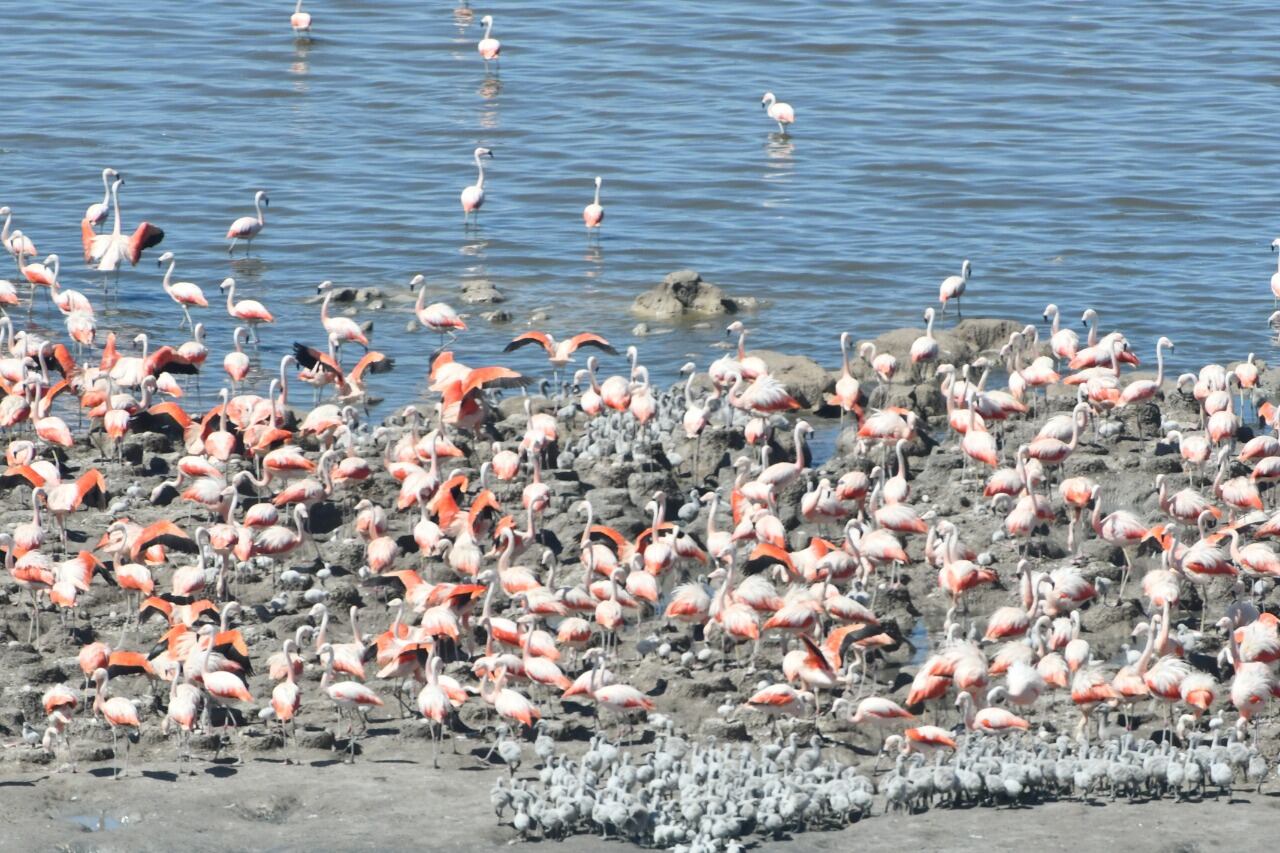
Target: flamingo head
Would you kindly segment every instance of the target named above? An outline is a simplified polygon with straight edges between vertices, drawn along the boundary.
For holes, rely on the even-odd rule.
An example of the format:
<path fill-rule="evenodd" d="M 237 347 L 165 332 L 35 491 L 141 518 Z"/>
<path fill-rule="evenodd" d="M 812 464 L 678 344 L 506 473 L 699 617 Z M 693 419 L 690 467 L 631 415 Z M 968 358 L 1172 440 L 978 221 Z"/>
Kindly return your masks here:
<path fill-rule="evenodd" d="M 776 102 L 776 96 L 771 92 L 765 92 L 761 101 L 762 108 L 766 109 L 774 103 Z"/>
<path fill-rule="evenodd" d="M 423 275 L 417 274 L 409 281 L 409 288 L 411 292 L 417 287 L 423 284 L 425 280 Z"/>
<path fill-rule="evenodd" d="M 255 195 L 255 203 L 260 202 L 264 208 L 269 206 L 269 199 L 265 190 L 259 190 Z"/>
<path fill-rule="evenodd" d="M 165 251 L 157 260 L 157 266 L 160 266 L 174 258 L 174 253 L 171 251 Z"/>
<path fill-rule="evenodd" d="M 474 157 L 488 157 L 492 159 L 494 155 L 491 149 L 482 147 L 477 147 L 474 152 Z"/>
<path fill-rule="evenodd" d="M 325 280 L 318 285 L 317 289 L 317 293 L 327 292 L 333 288 L 333 282 L 329 280 Z"/>
<path fill-rule="evenodd" d="M 225 290 L 230 287 L 233 287 L 235 283 L 233 278 L 229 277 L 225 279 L 220 283 L 219 288 L 221 290 Z"/>

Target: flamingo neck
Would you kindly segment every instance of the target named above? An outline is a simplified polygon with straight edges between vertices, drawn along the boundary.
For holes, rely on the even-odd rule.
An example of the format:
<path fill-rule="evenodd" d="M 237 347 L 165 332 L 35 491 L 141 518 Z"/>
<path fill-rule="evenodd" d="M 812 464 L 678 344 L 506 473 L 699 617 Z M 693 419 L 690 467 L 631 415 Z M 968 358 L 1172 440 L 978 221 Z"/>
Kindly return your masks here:
<path fill-rule="evenodd" d="M 482 189 L 484 184 L 484 173 L 482 161 L 480 155 L 476 153 L 474 159 L 478 172 L 476 187 Z"/>
<path fill-rule="evenodd" d="M 255 196 L 255 209 L 258 223 L 260 226 L 265 224 L 264 220 L 264 216 L 261 205 L 261 199 L 259 196 Z"/>
<path fill-rule="evenodd" d="M 121 218 L 118 193 L 118 188 L 119 184 L 117 181 L 111 188 L 111 192 L 114 215 L 113 236 L 118 238 L 121 234 Z"/>
<path fill-rule="evenodd" d="M 599 182 L 597 182 L 595 188 L 595 192 L 593 204 L 598 207 L 600 204 L 600 198 L 601 186 Z"/>

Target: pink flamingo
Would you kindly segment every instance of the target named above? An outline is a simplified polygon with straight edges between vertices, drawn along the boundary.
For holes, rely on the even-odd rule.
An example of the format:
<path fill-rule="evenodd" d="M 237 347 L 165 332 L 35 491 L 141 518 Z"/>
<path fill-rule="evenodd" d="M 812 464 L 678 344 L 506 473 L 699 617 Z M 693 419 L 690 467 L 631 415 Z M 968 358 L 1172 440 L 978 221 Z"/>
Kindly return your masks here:
<path fill-rule="evenodd" d="M 325 294 L 321 310 L 321 322 L 329 336 L 337 339 L 340 347 L 342 342 L 356 342 L 368 349 L 369 342 L 367 337 L 356 322 L 348 317 L 335 317 L 329 315 L 329 306 L 333 296 L 333 282 L 326 280 L 318 286 L 317 291 Z"/>
<path fill-rule="evenodd" d="M 441 335 L 440 345 L 442 349 L 445 344 L 444 336 L 448 334 L 452 342 L 456 337 L 454 330 L 463 331 L 467 329 L 467 325 L 452 307 L 442 302 L 437 302 L 426 305 L 426 291 L 424 275 L 416 274 L 409 284 L 410 291 L 419 288 L 414 310 L 417 319 L 426 328 Z"/>
<path fill-rule="evenodd" d="M 481 157 L 493 158 L 493 153 L 489 148 L 477 147 L 472 154 L 478 171 L 478 175 L 476 183 L 465 188 L 460 195 L 461 204 L 464 211 L 464 224 L 472 214 L 475 214 L 478 221 L 478 213 L 485 200 L 484 183 L 484 172 Z M 487 20 L 490 16 L 485 16 Z"/>
<path fill-rule="evenodd" d="M 11 235 L 10 228 L 12 216 L 11 210 L 8 206 L 0 207 L 0 215 L 5 217 L 4 223 L 0 228 L 0 242 L 10 254 L 16 256 L 20 254 L 34 257 L 37 253 L 36 249 L 31 240 L 23 235 L 21 231 L 15 230 Z"/>
<path fill-rule="evenodd" d="M 484 35 L 477 45 L 477 50 L 486 63 L 499 58 L 501 50 L 501 43 L 492 36 L 493 19 L 492 15 L 484 15 L 480 22 L 485 28 Z"/>
<path fill-rule="evenodd" d="M 302 33 L 309 34 L 312 23 L 312 18 L 311 14 L 303 11 L 302 6 L 303 0 L 297 0 L 294 11 L 291 16 L 291 27 L 295 35 Z"/>
<path fill-rule="evenodd" d="M 98 226 L 106 219 L 110 212 L 110 179 L 117 177 L 120 173 L 109 167 L 102 170 L 102 179 L 104 190 L 103 201 L 89 205 L 83 218 L 93 226 Z"/>
<path fill-rule="evenodd" d="M 226 291 L 226 306 L 228 314 L 234 319 L 246 323 L 250 330 L 251 340 L 258 342 L 257 326 L 262 323 L 274 323 L 274 317 L 263 304 L 255 300 L 243 300 L 239 302 L 234 302 L 234 297 L 236 284 L 233 278 L 227 277 L 220 285 L 220 290 Z"/>
<path fill-rule="evenodd" d="M 942 281 L 939 292 L 939 300 L 942 305 L 942 316 L 945 316 L 946 307 L 948 302 L 953 299 L 956 301 L 957 314 L 961 317 L 960 300 L 965 292 L 968 281 L 972 274 L 971 262 L 967 258 L 962 262 L 961 274 L 949 276 Z"/>
<path fill-rule="evenodd" d="M 790 104 L 778 101 L 773 92 L 766 92 L 762 98 L 761 104 L 770 119 L 776 121 L 780 133 L 786 134 L 786 126 L 795 123 L 795 113 L 793 108 Z"/>
<path fill-rule="evenodd" d="M 595 193 L 593 202 L 585 207 L 583 211 L 583 217 L 584 223 L 587 229 L 599 229 L 604 219 L 604 209 L 600 202 L 600 195 L 602 180 L 601 176 L 596 176 L 594 181 L 595 185 Z"/>
<path fill-rule="evenodd" d="M 244 352 L 242 348 L 242 338 L 246 331 L 244 326 L 237 326 L 233 333 L 234 350 L 226 354 L 223 361 L 224 369 L 237 387 L 243 382 L 250 369 L 250 359 Z"/>
<path fill-rule="evenodd" d="M 1169 338 L 1161 336 L 1156 344 L 1157 366 L 1157 374 L 1155 380 L 1136 380 L 1124 388 L 1120 395 L 1117 408 L 1146 402 L 1153 399 L 1163 382 L 1164 371 L 1163 348 L 1174 350 L 1174 344 Z M 1142 437 L 1141 418 L 1136 416 L 1135 420 L 1140 440 Z"/>
<path fill-rule="evenodd" d="M 236 219 L 229 228 L 225 238 L 231 241 L 228 250 L 228 254 L 232 253 L 238 240 L 246 240 L 246 256 L 251 248 L 251 241 L 265 226 L 263 208 L 269 205 L 269 200 L 265 191 L 259 190 L 255 195 L 255 205 L 256 217 L 246 216 Z"/>
<path fill-rule="evenodd" d="M 172 274 L 176 264 L 174 253 L 168 250 L 158 258 L 157 265 L 162 265 L 167 261 L 169 265 L 163 280 L 162 287 L 172 300 L 179 305 L 183 313 L 184 321 L 178 328 L 192 327 L 193 322 L 188 310 L 190 306 L 208 307 L 208 303 L 200 287 L 192 282 L 183 282 L 171 283 Z"/>
<path fill-rule="evenodd" d="M 111 192 L 114 215 L 112 234 L 98 235 L 81 232 L 85 244 L 86 262 L 96 262 L 98 271 L 119 271 L 123 261 L 127 259 L 131 266 L 136 266 L 143 250 L 159 244 L 164 238 L 164 231 L 148 222 L 142 222 L 128 238 L 123 236 L 118 191 L 124 179 L 119 177 L 112 183 Z"/>

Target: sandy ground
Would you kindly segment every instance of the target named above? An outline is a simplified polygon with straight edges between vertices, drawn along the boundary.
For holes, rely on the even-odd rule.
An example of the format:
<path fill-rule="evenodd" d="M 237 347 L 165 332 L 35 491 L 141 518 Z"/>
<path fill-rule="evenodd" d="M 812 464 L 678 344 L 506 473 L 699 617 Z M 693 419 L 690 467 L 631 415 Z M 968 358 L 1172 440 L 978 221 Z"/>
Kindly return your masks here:
<path fill-rule="evenodd" d="M 174 780 L 171 771 L 147 770 L 146 775 L 110 782 L 98 773 L 61 774 L 21 773 L 1 781 L 7 817 L 0 827 L 0 845 L 5 849 L 51 849 L 68 851 L 271 850 L 393 850 L 554 849 L 569 852 L 635 848 L 632 844 L 579 835 L 561 842 L 517 842 L 510 826 L 498 825 L 487 802 L 490 773 L 482 770 L 436 770 L 413 759 L 375 758 L 354 767 L 322 757 L 303 767 L 286 767 L 271 759 L 256 758 L 239 767 L 217 764 L 202 766 L 196 777 Z M 905 849 L 967 851 L 1071 851 L 1116 849 L 1170 853 L 1239 849 L 1280 832 L 1280 792 L 1239 793 L 1233 801 L 1110 803 L 1103 799 L 1087 803 L 1063 802 L 1013 809 L 937 809 L 918 815 L 878 815 L 840 831 L 816 832 L 758 844 L 759 851 L 901 851 Z"/>

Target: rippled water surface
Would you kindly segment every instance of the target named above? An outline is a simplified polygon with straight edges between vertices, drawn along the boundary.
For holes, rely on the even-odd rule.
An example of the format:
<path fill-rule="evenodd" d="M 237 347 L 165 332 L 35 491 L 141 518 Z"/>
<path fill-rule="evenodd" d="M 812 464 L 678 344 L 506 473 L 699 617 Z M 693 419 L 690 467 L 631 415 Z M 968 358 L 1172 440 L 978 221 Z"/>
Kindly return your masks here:
<path fill-rule="evenodd" d="M 261 350 L 268 366 L 296 339 L 319 343 L 318 306 L 303 303 L 320 280 L 400 290 L 415 271 L 458 308 L 460 282 L 488 278 L 504 291 L 518 323 L 545 306 L 553 334 L 589 328 L 630 344 L 629 299 L 672 269 L 691 266 L 732 291 L 770 300 L 753 322 L 755 344 L 805 352 L 835 366 L 841 329 L 862 336 L 913 324 L 964 256 L 975 262 L 966 313 L 1034 319 L 1049 300 L 1075 317 L 1088 305 L 1125 330 L 1146 359 L 1159 332 L 1176 338 L 1180 367 L 1268 351 L 1270 241 L 1280 230 L 1277 202 L 1277 19 L 1270 6 L 1195 4 L 682 2 L 451 4 L 314 0 L 314 38 L 295 41 L 288 26 L 292 2 L 166 3 L 59 0 L 26 4 L 20 26 L 5 26 L 0 198 L 40 248 L 70 259 L 62 280 L 102 302 L 101 281 L 77 264 L 79 216 L 101 193 L 99 169 L 114 165 L 129 178 L 121 199 L 127 228 L 144 218 L 166 229 L 165 245 L 123 276 L 101 326 L 147 327 L 176 344 L 176 311 L 160 289 L 159 250 L 178 254 L 178 278 L 196 281 L 212 297 L 226 274 L 278 314 Z M 400 402 L 422 387 L 432 335 L 406 333 L 407 304 L 375 315 L 375 347 L 401 358 L 399 370 L 375 380 L 375 393 Z M 228 259 L 222 237 L 231 219 L 249 213 L 258 188 L 270 191 L 268 224 L 249 259 Z M 721 337 L 718 329 L 640 339 L 644 359 L 666 371 Z M 477 144 L 494 148 L 480 230 L 464 233 L 457 193 L 475 178 L 470 153 Z M 490 328 L 475 309 L 458 355 L 472 364 L 494 361 L 517 326 Z M 598 247 L 587 243 L 579 215 L 601 174 L 608 219 Z M 758 105 L 766 88 L 797 108 L 795 130 L 781 137 Z M 501 66 L 486 70 L 474 48 L 487 12 L 503 45 Z M 229 343 L 232 323 L 221 309 L 201 312 L 217 360 Z M 530 370 L 544 363 L 527 351 L 505 360 Z M 61 327 L 47 301 L 36 319 Z"/>

